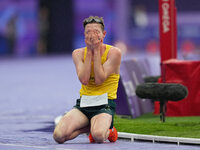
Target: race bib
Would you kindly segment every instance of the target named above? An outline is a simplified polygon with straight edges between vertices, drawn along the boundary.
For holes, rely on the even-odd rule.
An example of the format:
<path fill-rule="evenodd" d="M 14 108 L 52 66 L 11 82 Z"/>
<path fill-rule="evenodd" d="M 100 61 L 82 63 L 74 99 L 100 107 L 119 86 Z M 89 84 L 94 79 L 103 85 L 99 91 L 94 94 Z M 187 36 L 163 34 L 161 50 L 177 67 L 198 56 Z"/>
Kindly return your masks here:
<path fill-rule="evenodd" d="M 104 105 L 108 104 L 108 95 L 106 92 L 105 94 L 94 96 L 90 96 L 82 95 L 80 103 L 80 107 L 91 107 Z"/>

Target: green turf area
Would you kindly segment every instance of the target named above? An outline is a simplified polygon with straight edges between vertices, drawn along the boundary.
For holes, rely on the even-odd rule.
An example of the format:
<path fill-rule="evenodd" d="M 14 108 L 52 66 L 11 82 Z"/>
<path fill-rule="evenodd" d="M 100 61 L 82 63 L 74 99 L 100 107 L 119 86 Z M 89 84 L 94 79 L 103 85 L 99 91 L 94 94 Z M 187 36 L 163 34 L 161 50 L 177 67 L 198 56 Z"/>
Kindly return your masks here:
<path fill-rule="evenodd" d="M 166 122 L 164 123 L 160 122 L 160 120 L 159 115 L 154 115 L 151 113 L 147 114 L 146 114 L 134 119 L 130 118 L 124 118 L 116 115 L 115 118 L 114 125 L 120 133 L 121 132 L 125 132 L 138 134 L 155 135 L 164 136 L 179 137 L 196 138 L 200 138 L 200 117 L 166 117 Z"/>

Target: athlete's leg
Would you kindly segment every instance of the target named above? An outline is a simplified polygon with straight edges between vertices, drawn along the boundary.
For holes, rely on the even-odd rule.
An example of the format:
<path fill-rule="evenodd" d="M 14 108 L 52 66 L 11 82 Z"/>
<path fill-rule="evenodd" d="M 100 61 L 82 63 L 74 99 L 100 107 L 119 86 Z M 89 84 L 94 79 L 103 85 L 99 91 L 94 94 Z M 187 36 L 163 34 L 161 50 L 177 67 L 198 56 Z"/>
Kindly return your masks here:
<path fill-rule="evenodd" d="M 73 139 L 79 135 L 79 134 L 84 133 L 88 133 L 89 131 L 89 123 L 88 119 L 82 112 L 75 108 L 65 114 L 60 121 L 56 127 L 54 131 L 54 132 L 53 136 L 56 142 L 60 143 L 64 143 L 65 141 Z"/>
<path fill-rule="evenodd" d="M 105 141 L 105 139 L 106 141 L 109 135 L 109 130 L 112 120 L 112 115 L 111 115 L 107 113 L 101 113 L 95 116 L 91 119 L 91 127 L 90 131 L 92 135 L 93 139 L 94 137 L 95 142 L 101 143 Z"/>

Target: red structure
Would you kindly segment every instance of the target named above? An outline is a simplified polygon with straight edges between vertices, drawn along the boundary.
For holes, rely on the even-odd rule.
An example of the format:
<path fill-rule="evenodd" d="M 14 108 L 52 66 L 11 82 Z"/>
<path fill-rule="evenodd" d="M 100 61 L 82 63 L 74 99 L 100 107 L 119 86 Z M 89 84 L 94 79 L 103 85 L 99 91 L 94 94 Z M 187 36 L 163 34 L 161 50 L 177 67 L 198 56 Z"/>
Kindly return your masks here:
<path fill-rule="evenodd" d="M 176 17 L 176 13 L 175 0 L 159 0 L 159 11 L 160 17 L 159 15 L 160 23 L 160 45 L 161 67 L 161 80 L 158 82 L 167 83 L 178 83 L 183 85 L 188 88 L 188 96 L 184 99 L 178 102 L 174 102 L 169 100 L 166 104 L 166 116 L 195 116 L 200 115 L 200 108 L 199 110 L 200 102 L 199 98 L 200 96 L 200 82 L 199 78 L 200 74 L 200 61 L 182 61 L 176 59 L 177 55 L 177 36 Z M 159 114 L 160 107 L 159 102 L 155 102 L 154 113 Z"/>
<path fill-rule="evenodd" d="M 171 59 L 173 60 L 169 60 L 162 63 L 162 67 L 161 67 L 163 71 L 162 74 L 162 80 L 166 83 L 178 83 L 183 85 L 187 87 L 188 91 L 188 96 L 184 99 L 178 102 L 168 101 L 166 105 L 166 116 L 199 116 L 200 114 L 200 108 L 199 110 L 200 102 L 200 82 L 199 78 L 200 74 L 200 61 L 189 61 L 175 60 Z M 159 114 L 160 107 L 159 102 L 155 102 L 154 112 L 155 114 Z"/>
<path fill-rule="evenodd" d="M 159 0 L 159 12 L 160 30 L 160 50 L 161 62 L 162 62 L 169 59 L 176 58 L 177 56 L 177 36 L 176 17 L 176 12 L 175 1 L 173 0 Z"/>

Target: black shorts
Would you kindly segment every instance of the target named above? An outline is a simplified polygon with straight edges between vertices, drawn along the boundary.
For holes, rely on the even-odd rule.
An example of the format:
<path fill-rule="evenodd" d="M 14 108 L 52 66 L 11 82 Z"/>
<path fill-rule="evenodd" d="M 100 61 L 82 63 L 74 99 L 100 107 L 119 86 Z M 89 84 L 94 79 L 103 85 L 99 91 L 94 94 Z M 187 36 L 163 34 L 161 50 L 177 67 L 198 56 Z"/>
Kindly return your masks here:
<path fill-rule="evenodd" d="M 80 99 L 77 99 L 76 103 L 77 104 L 73 107 L 76 108 L 82 112 L 84 114 L 85 114 L 89 121 L 90 121 L 92 117 L 101 113 L 106 113 L 112 115 L 112 120 L 110 128 L 111 129 L 113 128 L 114 116 L 116 109 L 116 104 L 114 100 L 108 100 L 108 104 L 99 106 L 91 107 L 80 107 Z"/>

